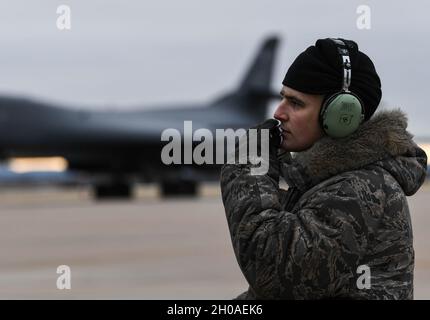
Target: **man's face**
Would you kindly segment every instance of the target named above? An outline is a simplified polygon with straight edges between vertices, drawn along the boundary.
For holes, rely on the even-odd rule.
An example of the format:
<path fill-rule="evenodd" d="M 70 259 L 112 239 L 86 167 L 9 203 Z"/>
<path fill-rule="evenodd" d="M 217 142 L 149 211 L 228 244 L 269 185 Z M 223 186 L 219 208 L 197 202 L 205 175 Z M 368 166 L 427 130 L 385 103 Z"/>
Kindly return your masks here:
<path fill-rule="evenodd" d="M 296 152 L 305 150 L 312 146 L 313 144 L 323 136 L 323 132 L 318 122 L 320 109 L 324 96 L 320 95 L 306 94 L 283 85 L 281 92 L 282 99 L 274 114 L 274 118 L 280 120 L 282 123 L 282 127 L 284 130 L 284 139 L 281 148 L 290 151 Z"/>

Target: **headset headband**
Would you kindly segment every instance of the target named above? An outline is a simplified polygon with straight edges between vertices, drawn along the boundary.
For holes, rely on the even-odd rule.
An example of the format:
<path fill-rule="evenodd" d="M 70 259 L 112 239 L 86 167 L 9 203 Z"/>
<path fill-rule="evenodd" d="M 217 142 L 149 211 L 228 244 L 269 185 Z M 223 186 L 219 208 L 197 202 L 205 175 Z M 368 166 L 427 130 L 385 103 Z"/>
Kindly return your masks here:
<path fill-rule="evenodd" d="M 342 91 L 349 92 L 349 88 L 351 81 L 351 63 L 348 50 L 346 45 L 343 40 L 338 39 L 330 38 L 336 45 L 338 50 L 338 52 L 341 56 L 342 59 L 343 75 Z"/>

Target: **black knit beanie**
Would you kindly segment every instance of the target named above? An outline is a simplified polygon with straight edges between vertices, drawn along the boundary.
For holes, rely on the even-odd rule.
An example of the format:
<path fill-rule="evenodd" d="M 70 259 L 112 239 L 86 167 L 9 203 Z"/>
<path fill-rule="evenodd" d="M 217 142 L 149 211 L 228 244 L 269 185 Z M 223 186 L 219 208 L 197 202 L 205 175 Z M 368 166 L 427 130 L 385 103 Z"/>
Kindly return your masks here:
<path fill-rule="evenodd" d="M 297 57 L 288 70 L 282 83 L 286 86 L 305 93 L 314 94 L 332 94 L 341 90 L 343 76 L 342 59 L 337 50 L 336 44 L 332 40 L 328 39 L 319 39 L 314 46 L 309 47 Z M 365 121 L 371 117 L 377 108 L 382 96 L 380 79 L 370 58 L 365 54 L 358 50 L 358 46 L 354 41 L 341 39 L 347 45 L 351 62 L 351 83 L 349 90 L 359 96 L 364 104 L 365 112 Z"/>

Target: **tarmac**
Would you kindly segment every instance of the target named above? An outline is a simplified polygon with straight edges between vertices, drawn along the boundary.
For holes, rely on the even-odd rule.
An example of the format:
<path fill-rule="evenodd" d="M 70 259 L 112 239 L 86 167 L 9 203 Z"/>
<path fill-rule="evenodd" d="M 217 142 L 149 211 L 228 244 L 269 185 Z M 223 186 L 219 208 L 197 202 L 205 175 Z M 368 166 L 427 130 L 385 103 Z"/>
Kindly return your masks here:
<path fill-rule="evenodd" d="M 0 299 L 232 299 L 248 288 L 234 256 L 218 185 L 203 185 L 200 191 L 201 197 L 190 199 L 161 199 L 156 186 L 138 187 L 136 200 L 128 201 L 93 201 L 87 188 L 72 189 L 47 188 L 35 189 L 0 189 Z M 416 260 L 415 269 L 415 299 L 430 299 L 430 293 L 430 215 L 428 211 L 430 200 L 430 184 L 425 184 L 416 195 L 408 198 L 413 224 Z M 70 289 L 58 289 L 57 281 L 65 275 L 56 271 L 61 264 L 70 267 Z"/>

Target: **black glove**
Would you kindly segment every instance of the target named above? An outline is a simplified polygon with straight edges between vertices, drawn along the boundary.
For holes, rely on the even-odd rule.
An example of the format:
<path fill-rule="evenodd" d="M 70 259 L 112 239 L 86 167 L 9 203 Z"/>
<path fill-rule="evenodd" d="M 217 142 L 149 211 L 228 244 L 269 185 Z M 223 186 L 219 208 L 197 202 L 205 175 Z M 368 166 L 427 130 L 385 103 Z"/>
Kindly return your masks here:
<path fill-rule="evenodd" d="M 250 141 L 249 130 L 252 129 L 256 130 L 257 135 L 253 137 L 257 139 L 257 152 L 259 159 L 262 155 L 264 157 L 261 152 L 262 143 L 267 143 L 267 141 L 262 141 L 261 130 L 264 129 L 269 130 L 269 158 L 264 159 L 263 160 L 269 167 L 267 174 L 272 178 L 277 181 L 279 180 L 279 161 L 277 160 L 279 148 L 283 140 L 282 131 L 280 126 L 281 122 L 277 120 L 273 119 L 268 119 L 262 123 L 253 127 L 248 130 L 246 135 L 240 138 L 236 145 L 234 153 L 230 155 L 230 160 L 233 156 L 233 163 L 239 164 L 243 163 L 240 158 L 244 156 L 249 157 L 249 145 Z M 247 151 L 241 154 L 240 150 L 245 150 Z"/>
<path fill-rule="evenodd" d="M 259 138 L 258 137 L 258 142 L 260 142 L 261 133 L 260 129 L 269 129 L 269 170 L 267 174 L 270 177 L 277 183 L 279 183 L 279 178 L 280 164 L 278 158 L 278 152 L 283 140 L 281 125 L 281 121 L 274 119 L 268 119 L 262 123 L 251 128 L 252 129 L 257 129 Z M 258 153 L 260 153 L 260 146 L 258 146 Z"/>
<path fill-rule="evenodd" d="M 281 145 L 283 141 L 283 137 L 282 132 L 281 123 L 279 120 L 273 119 L 268 119 L 262 123 L 252 128 L 255 129 L 269 129 L 269 137 L 270 147 L 272 147 L 279 148 Z"/>

